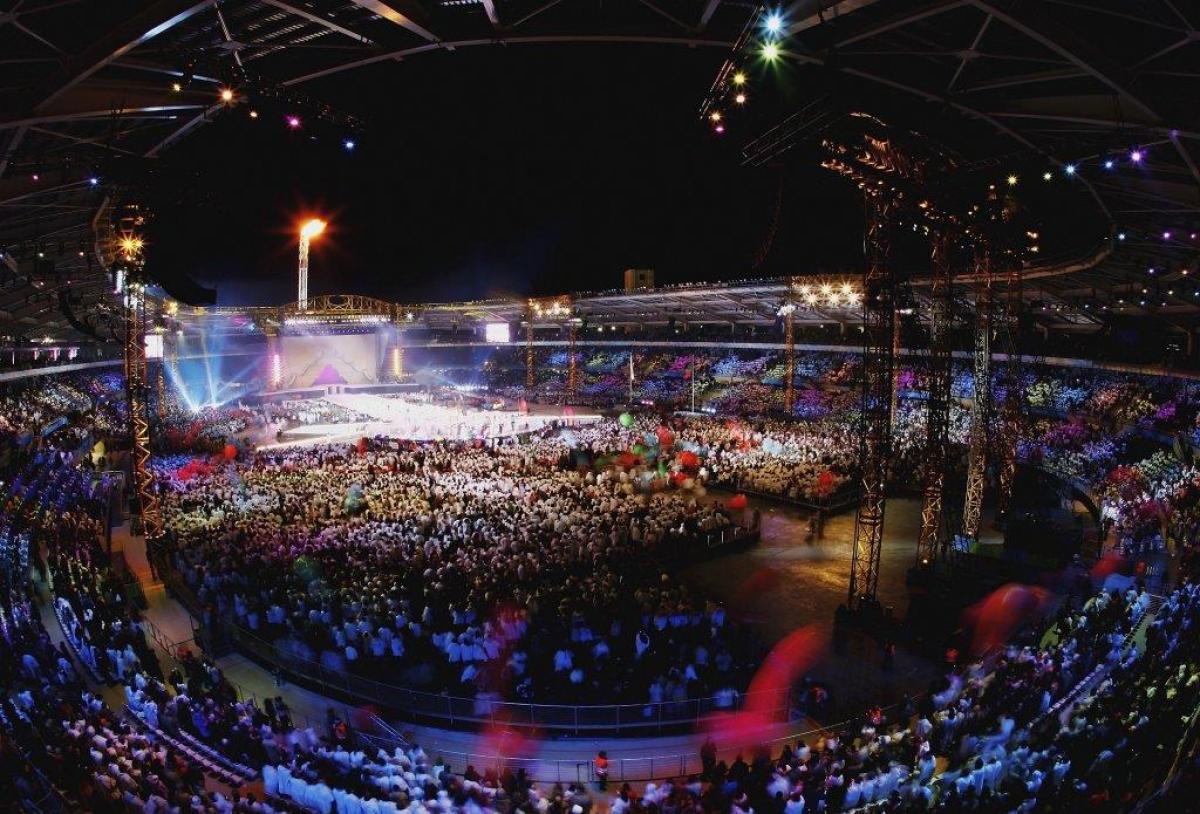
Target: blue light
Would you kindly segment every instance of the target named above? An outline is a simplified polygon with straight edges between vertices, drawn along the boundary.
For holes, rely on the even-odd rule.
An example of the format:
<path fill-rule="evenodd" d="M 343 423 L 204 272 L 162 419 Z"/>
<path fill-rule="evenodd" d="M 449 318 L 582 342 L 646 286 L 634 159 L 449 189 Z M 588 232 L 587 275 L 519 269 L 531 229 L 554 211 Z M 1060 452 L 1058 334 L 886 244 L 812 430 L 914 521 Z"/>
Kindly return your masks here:
<path fill-rule="evenodd" d="M 1110 170 L 1114 168 L 1115 162 L 1111 159 L 1105 160 L 1103 165 L 1105 169 Z"/>
<path fill-rule="evenodd" d="M 1067 164 L 1065 167 L 1065 174 L 1068 176 L 1073 176 L 1076 172 L 1076 166 L 1073 164 Z"/>
<path fill-rule="evenodd" d="M 92 186 L 96 186 L 99 184 L 99 180 L 96 176 L 89 177 L 89 184 Z"/>
<path fill-rule="evenodd" d="M 346 151 L 352 151 L 356 148 L 356 142 L 350 139 L 343 140 L 343 146 Z"/>
<path fill-rule="evenodd" d="M 1126 238 L 1126 234 L 1125 232 L 1122 232 L 1118 233 L 1117 238 L 1120 241 L 1124 241 Z"/>
<path fill-rule="evenodd" d="M 773 34 L 778 34 L 782 27 L 782 19 L 779 13 L 776 12 L 769 15 L 766 22 L 766 27 L 769 32 Z"/>

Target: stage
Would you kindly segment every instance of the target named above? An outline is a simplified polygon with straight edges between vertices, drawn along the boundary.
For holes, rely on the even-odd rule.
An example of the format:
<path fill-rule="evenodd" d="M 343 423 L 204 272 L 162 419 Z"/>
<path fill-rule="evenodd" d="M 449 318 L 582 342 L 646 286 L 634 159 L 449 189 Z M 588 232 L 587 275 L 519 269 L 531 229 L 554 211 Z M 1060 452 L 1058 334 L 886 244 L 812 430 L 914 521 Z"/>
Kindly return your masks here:
<path fill-rule="evenodd" d="M 419 398 L 367 393 L 334 393 L 313 400 L 332 404 L 366 417 L 355 422 L 301 424 L 284 430 L 276 437 L 259 445 L 260 450 L 303 445 L 354 441 L 362 437 L 385 436 L 391 438 L 411 440 L 462 440 L 502 438 L 539 430 L 554 422 L 565 421 L 575 424 L 592 423 L 600 419 L 598 414 L 567 415 L 562 408 L 550 406 L 533 406 L 528 414 L 512 410 L 484 410 L 465 405 L 445 405 Z"/>

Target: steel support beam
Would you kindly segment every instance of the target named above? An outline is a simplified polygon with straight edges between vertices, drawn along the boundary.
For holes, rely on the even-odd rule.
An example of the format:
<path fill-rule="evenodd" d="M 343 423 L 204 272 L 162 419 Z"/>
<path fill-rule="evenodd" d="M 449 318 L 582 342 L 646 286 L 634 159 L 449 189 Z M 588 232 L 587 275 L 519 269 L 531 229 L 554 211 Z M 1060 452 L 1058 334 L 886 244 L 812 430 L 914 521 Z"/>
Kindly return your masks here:
<path fill-rule="evenodd" d="M 863 279 L 863 356 L 859 463 L 861 472 L 861 495 L 855 521 L 853 551 L 847 603 L 850 611 L 863 611 L 877 606 L 876 595 L 882 544 L 885 507 L 885 480 L 891 445 L 891 401 L 893 358 L 893 326 L 895 319 L 895 273 L 890 263 L 890 235 L 894 201 L 883 191 L 868 186 L 865 198 L 866 220 L 866 267 Z"/>
<path fill-rule="evenodd" d="M 990 346 L 992 295 L 990 276 L 990 260 L 984 248 L 979 248 L 976 271 L 984 274 L 986 282 L 980 286 L 977 301 L 973 359 L 974 395 L 970 419 L 970 436 L 962 534 L 967 545 L 973 545 L 978 539 L 985 483 L 988 430 L 991 395 L 991 361 Z"/>
<path fill-rule="evenodd" d="M 1002 334 L 1003 350 L 1007 357 L 1005 367 L 1006 390 L 1001 419 L 998 425 L 997 450 L 998 485 L 996 523 L 999 527 L 1007 521 L 1015 478 L 1017 458 L 1017 446 L 1023 428 L 1022 413 L 1022 367 L 1019 344 L 1020 322 L 1022 307 L 1022 283 L 1020 269 L 1014 264 L 1005 275 L 1007 286 Z"/>
<path fill-rule="evenodd" d="M 381 0 L 350 0 L 356 5 L 366 9 L 383 18 L 431 42 L 439 41 L 438 37 L 414 19 L 419 17 L 423 20 L 424 16 L 417 5 L 407 0 L 390 0 L 386 3 Z"/>
<path fill-rule="evenodd" d="M 71 59 L 45 90 L 34 108 L 35 113 L 44 111 L 59 97 L 109 64 L 121 58 L 139 46 L 215 4 L 216 0 L 158 0 L 120 22 L 116 28 L 100 38 L 77 58 Z"/>
<path fill-rule="evenodd" d="M 526 373 L 526 383 L 527 399 L 536 385 L 536 378 L 534 344 L 534 312 L 532 300 L 530 301 L 527 308 L 526 355 L 525 361 Z"/>
<path fill-rule="evenodd" d="M 973 6 L 1003 22 L 1084 71 L 1124 99 L 1141 113 L 1154 121 L 1161 121 L 1161 116 L 1132 91 L 1136 78 L 1128 75 L 1122 67 L 1067 28 L 1042 12 L 1038 3 L 1025 0 L 966 0 Z"/>
<path fill-rule="evenodd" d="M 796 367 L 794 321 L 794 308 L 788 308 L 785 313 L 785 326 L 786 372 L 784 409 L 788 416 L 792 416 L 795 406 L 795 377 Z"/>
<path fill-rule="evenodd" d="M 931 304 L 929 355 L 929 389 L 927 406 L 921 523 L 916 554 L 916 565 L 921 568 L 933 567 L 945 541 L 946 534 L 943 498 L 945 487 L 952 373 L 953 265 L 951 258 L 952 242 L 949 233 L 938 231 L 931 236 L 931 268 L 933 284 L 930 292 Z"/>
<path fill-rule="evenodd" d="M 130 283 L 127 289 L 124 312 L 125 320 L 125 372 L 133 457 L 133 472 L 137 501 L 137 508 L 144 536 L 149 539 L 156 539 L 163 534 L 163 521 L 150 467 L 151 454 L 148 403 L 149 384 L 145 342 L 146 330 L 145 292 L 142 283 Z"/>
<path fill-rule="evenodd" d="M 578 385 L 578 366 L 577 353 L 578 323 L 573 318 L 568 325 L 569 335 L 569 356 L 566 395 L 566 403 L 574 403 L 576 398 Z"/>

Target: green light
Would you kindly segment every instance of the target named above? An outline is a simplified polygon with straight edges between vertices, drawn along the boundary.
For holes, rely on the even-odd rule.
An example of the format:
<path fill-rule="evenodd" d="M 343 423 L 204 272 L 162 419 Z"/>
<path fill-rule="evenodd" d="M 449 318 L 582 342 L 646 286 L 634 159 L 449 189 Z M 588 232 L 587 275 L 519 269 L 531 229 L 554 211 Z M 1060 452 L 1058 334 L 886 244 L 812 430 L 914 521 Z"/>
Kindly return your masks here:
<path fill-rule="evenodd" d="M 764 45 L 761 52 L 763 58 L 769 62 L 772 62 L 778 59 L 780 54 L 779 49 L 777 44 L 772 42 Z"/>

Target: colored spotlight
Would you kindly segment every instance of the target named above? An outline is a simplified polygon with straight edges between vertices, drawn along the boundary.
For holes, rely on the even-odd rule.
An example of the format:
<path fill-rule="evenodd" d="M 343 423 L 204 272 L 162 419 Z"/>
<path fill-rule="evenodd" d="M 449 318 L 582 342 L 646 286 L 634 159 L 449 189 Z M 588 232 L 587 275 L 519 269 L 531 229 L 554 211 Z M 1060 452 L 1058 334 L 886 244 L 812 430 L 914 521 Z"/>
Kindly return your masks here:
<path fill-rule="evenodd" d="M 1130 153 L 1130 158 L 1131 162 L 1135 164 L 1139 164 L 1143 161 L 1144 157 L 1144 152 L 1140 149 L 1134 148 Z"/>
<path fill-rule="evenodd" d="M 223 103 L 228 104 L 234 100 L 235 96 L 234 91 L 229 88 L 222 88 L 220 92 L 220 98 Z"/>
<path fill-rule="evenodd" d="M 347 151 L 353 151 L 356 146 L 356 142 L 351 139 L 347 139 L 343 141 L 343 148 Z"/>
<path fill-rule="evenodd" d="M 302 123 L 300 117 L 295 115 L 288 115 L 285 120 L 287 125 L 290 129 L 299 129 Z"/>
<path fill-rule="evenodd" d="M 778 34 L 782 28 L 782 18 L 778 12 L 769 15 L 766 21 L 766 29 L 773 34 Z"/>
<path fill-rule="evenodd" d="M 1075 175 L 1077 169 L 1075 164 L 1067 164 L 1064 169 L 1066 175 L 1071 176 Z"/>
<path fill-rule="evenodd" d="M 766 43 L 761 50 L 761 54 L 764 59 L 769 62 L 774 62 L 779 58 L 780 54 L 778 45 L 774 43 Z"/>
<path fill-rule="evenodd" d="M 734 74 L 732 78 L 733 84 L 740 87 L 745 85 L 747 80 L 746 73 L 739 71 Z"/>
<path fill-rule="evenodd" d="M 734 100 L 736 104 L 741 105 L 745 104 L 747 98 L 744 93 L 738 93 Z"/>

